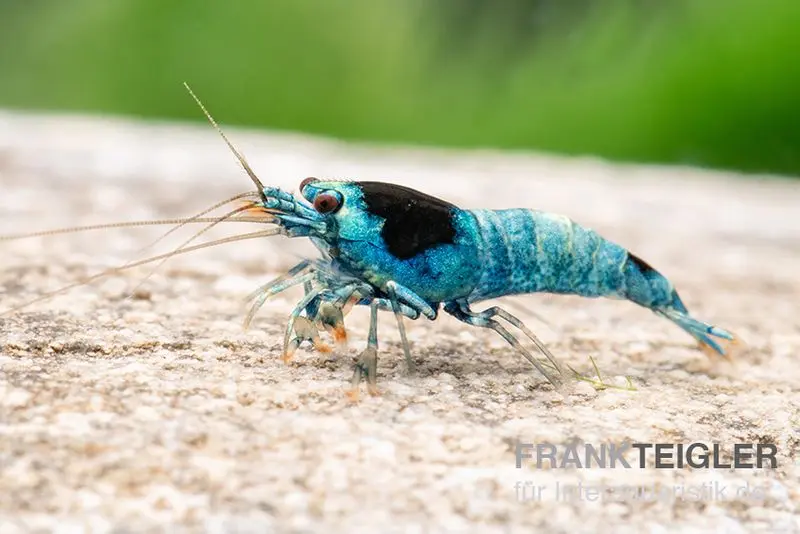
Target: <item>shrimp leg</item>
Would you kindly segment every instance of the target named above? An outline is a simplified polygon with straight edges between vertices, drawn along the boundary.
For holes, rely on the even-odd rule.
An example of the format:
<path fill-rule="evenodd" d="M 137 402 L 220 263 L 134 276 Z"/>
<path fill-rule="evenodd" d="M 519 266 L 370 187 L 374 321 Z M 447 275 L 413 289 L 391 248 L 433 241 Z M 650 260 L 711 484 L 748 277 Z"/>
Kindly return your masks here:
<path fill-rule="evenodd" d="M 557 388 L 561 383 L 561 369 L 547 349 L 541 350 L 543 346 L 536 336 L 528 329 L 514 316 L 498 307 L 490 308 L 482 312 L 475 312 L 470 309 L 467 303 L 452 301 L 445 305 L 444 310 L 451 315 L 463 322 L 470 325 L 494 330 L 499 334 L 520 353 Z M 498 317 L 505 319 L 513 325 L 516 326 L 526 334 L 548 358 L 557 372 L 557 376 L 552 375 L 539 360 L 538 360 L 522 345 L 518 339 L 503 326 L 493 318 Z"/>
<path fill-rule="evenodd" d="M 367 346 L 358 359 L 356 363 L 350 389 L 347 393 L 348 397 L 352 400 L 358 400 L 358 389 L 361 379 L 365 377 L 367 380 L 367 388 L 369 393 L 374 396 L 379 394 L 376 383 L 377 373 L 377 352 L 378 348 L 377 329 L 377 321 L 378 305 L 376 301 L 373 301 L 370 306 L 370 323 Z"/>

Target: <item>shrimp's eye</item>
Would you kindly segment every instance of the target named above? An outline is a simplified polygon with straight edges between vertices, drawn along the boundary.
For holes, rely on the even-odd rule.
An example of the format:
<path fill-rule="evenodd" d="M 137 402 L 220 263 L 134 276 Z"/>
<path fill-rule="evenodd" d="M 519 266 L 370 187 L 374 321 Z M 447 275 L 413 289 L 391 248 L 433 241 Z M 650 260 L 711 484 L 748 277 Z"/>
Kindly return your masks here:
<path fill-rule="evenodd" d="M 340 200 L 336 196 L 325 193 L 321 193 L 315 197 L 313 205 L 316 211 L 322 214 L 325 214 L 335 212 L 340 206 Z"/>
<path fill-rule="evenodd" d="M 301 183 L 299 189 L 301 194 L 306 185 L 307 185 L 311 183 L 319 181 L 317 178 L 311 177 L 307 177 L 309 178 L 305 178 Z"/>

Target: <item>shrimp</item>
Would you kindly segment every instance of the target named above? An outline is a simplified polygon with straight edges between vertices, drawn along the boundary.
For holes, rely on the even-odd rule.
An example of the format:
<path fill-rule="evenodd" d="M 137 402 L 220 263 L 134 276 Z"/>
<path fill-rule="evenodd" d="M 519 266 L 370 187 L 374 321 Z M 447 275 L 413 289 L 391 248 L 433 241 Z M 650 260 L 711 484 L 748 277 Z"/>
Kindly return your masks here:
<path fill-rule="evenodd" d="M 234 200 L 245 200 L 245 205 L 219 218 L 204 217 L 209 209 L 189 219 L 173 220 L 181 225 L 198 222 L 258 222 L 271 225 L 269 229 L 202 244 L 188 246 L 202 231 L 174 251 L 107 271 L 93 278 L 222 243 L 280 235 L 291 238 L 308 238 L 321 254 L 319 259 L 300 262 L 284 274 L 257 289 L 247 299 L 253 303 L 244 321 L 246 328 L 267 299 L 301 284 L 305 294 L 289 315 L 283 343 L 283 360 L 288 361 L 305 340 L 322 353 L 333 350 L 319 338 L 321 329 L 331 333 L 340 348 L 348 341 L 343 318 L 356 305 L 370 307 L 368 342 L 355 364 L 349 395 L 357 399 L 360 382 L 366 377 L 368 393 L 377 394 L 378 311 L 392 311 L 396 320 L 409 373 L 415 370 L 403 319 L 436 319 L 441 310 L 470 326 L 494 330 L 557 388 L 563 381 L 564 369 L 544 344 L 520 319 L 498 306 L 475 312 L 472 305 L 499 297 L 537 293 L 569 294 L 592 298 L 605 297 L 629 300 L 673 322 L 711 353 L 728 357 L 727 343 L 736 339 L 732 333 L 692 317 L 671 282 L 637 255 L 563 216 L 530 209 L 468 210 L 408 187 L 375 181 L 352 181 L 306 178 L 300 184 L 298 197 L 277 187 L 265 186 L 190 89 L 185 86 L 251 179 L 257 189 L 211 207 L 216 208 Z M 171 221 L 148 221 L 87 227 L 83 230 L 144 224 L 165 224 Z M 521 343 L 520 332 L 545 358 L 538 358 Z M 37 301 L 80 284 L 73 284 L 32 301 Z"/>
<path fill-rule="evenodd" d="M 372 306 L 369 340 L 371 344 L 359 360 L 356 373 L 363 373 L 374 391 L 377 341 L 375 314 L 378 309 L 391 309 L 397 317 L 409 367 L 413 366 L 403 328 L 402 317 L 436 319 L 440 309 L 468 325 L 495 330 L 553 384 L 558 386 L 564 371 L 551 353 L 519 319 L 496 305 L 478 313 L 471 308 L 474 304 L 499 297 L 535 293 L 569 294 L 592 298 L 605 297 L 629 300 L 675 323 L 713 353 L 727 357 L 724 341 L 734 341 L 734 334 L 691 317 L 670 281 L 634 253 L 565 217 L 531 209 L 467 210 L 412 189 L 387 183 L 306 179 L 300 185 L 301 200 L 277 188 L 265 187 L 263 205 L 291 237 L 309 237 L 323 255 L 328 274 L 311 300 L 325 290 L 346 300 L 354 292 L 360 294 L 359 304 Z M 519 329 L 547 357 L 548 363 L 539 362 L 522 344 L 506 325 Z M 357 386 L 361 375 L 356 375 L 352 385 Z"/>

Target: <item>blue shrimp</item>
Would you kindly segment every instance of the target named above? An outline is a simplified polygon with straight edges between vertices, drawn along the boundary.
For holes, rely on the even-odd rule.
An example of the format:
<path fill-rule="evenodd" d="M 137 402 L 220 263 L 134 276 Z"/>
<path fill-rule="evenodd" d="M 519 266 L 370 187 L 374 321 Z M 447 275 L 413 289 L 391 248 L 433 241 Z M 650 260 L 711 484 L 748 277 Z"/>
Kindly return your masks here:
<path fill-rule="evenodd" d="M 469 325 L 492 329 L 504 338 L 554 384 L 559 384 L 560 366 L 521 321 L 497 305 L 478 313 L 471 308 L 475 303 L 503 296 L 543 292 L 630 300 L 677 324 L 704 346 L 721 355 L 727 355 L 719 340 L 734 341 L 732 333 L 692 318 L 670 281 L 633 253 L 564 217 L 531 209 L 465 210 L 442 200 L 405 187 L 385 183 L 320 180 L 310 177 L 300 184 L 301 200 L 278 188 L 263 188 L 263 206 L 290 237 L 309 237 L 323 255 L 328 273 L 319 292 L 360 293 L 359 304 L 372 306 L 372 315 L 380 308 L 393 310 L 397 316 L 407 360 L 410 364 L 409 348 L 402 329 L 402 317 L 436 319 L 440 309 Z M 550 360 L 549 370 L 529 353 L 500 320 L 524 332 Z M 371 342 L 370 353 L 360 359 L 356 372 L 362 370 L 373 390 L 375 386 L 376 342 Z M 376 341 L 375 320 L 371 321 L 369 338 Z M 307 303 L 302 302 L 293 315 L 298 315 Z"/>
<path fill-rule="evenodd" d="M 441 310 L 468 325 L 494 330 L 556 387 L 562 382 L 564 370 L 552 354 L 520 319 L 496 305 L 476 312 L 471 305 L 498 297 L 535 293 L 548 293 L 627 299 L 677 324 L 710 352 L 728 357 L 724 342 L 735 342 L 734 334 L 691 317 L 672 284 L 644 260 L 566 217 L 529 209 L 469 210 L 409 188 L 382 182 L 305 179 L 300 185 L 300 199 L 276 187 L 265 187 L 190 89 L 186 87 L 257 187 L 255 191 L 216 205 L 212 209 L 236 199 L 247 199 L 245 206 L 210 222 L 214 225 L 227 221 L 264 222 L 273 228 L 188 247 L 201 232 L 173 252 L 126 264 L 66 287 L 12 309 L 7 313 L 106 275 L 219 244 L 278 235 L 309 238 L 321 254 L 321 259 L 302 261 L 280 277 L 258 288 L 248 299 L 254 302 L 245 320 L 246 327 L 267 299 L 300 284 L 306 293 L 290 314 L 283 341 L 283 356 L 286 362 L 305 340 L 324 353 L 332 350 L 320 340 L 319 330 L 328 330 L 339 344 L 346 342 L 344 315 L 355 305 L 370 306 L 370 322 L 367 346 L 358 359 L 353 373 L 351 395 L 356 396 L 361 379 L 366 378 L 369 393 L 377 394 L 377 312 L 390 310 L 396 318 L 408 371 L 415 369 L 402 319 L 415 320 L 422 316 L 434 321 Z M 31 234 L 40 235 L 112 227 L 165 224 L 168 220 L 104 225 Z M 519 330 L 546 357 L 546 361 L 534 357 L 511 329 Z M 179 223 L 206 222 L 205 212 Z M 244 213 L 259 212 L 267 217 L 240 216 Z"/>
<path fill-rule="evenodd" d="M 185 86 L 255 184 L 260 198 L 251 204 L 270 216 L 283 236 L 309 238 L 323 256 L 316 262 L 305 261 L 251 295 L 256 301 L 245 323 L 249 322 L 265 299 L 302 282 L 306 294 L 290 315 L 284 340 L 284 359 L 305 339 L 318 343 L 315 326 L 330 326 L 343 332 L 342 313 L 329 313 L 353 304 L 370 306 L 370 323 L 367 348 L 358 359 L 352 380 L 353 394 L 365 375 L 370 393 L 376 393 L 377 345 L 377 311 L 392 310 L 396 319 L 409 372 L 414 369 L 402 317 L 436 319 L 440 309 L 468 325 L 495 330 L 556 387 L 564 373 L 557 360 L 522 321 L 497 305 L 476 313 L 473 304 L 498 297 L 534 293 L 569 294 L 592 298 L 605 297 L 629 300 L 675 323 L 699 342 L 704 349 L 728 357 L 720 341 L 735 342 L 734 334 L 692 317 L 670 281 L 634 253 L 565 217 L 531 209 L 465 210 L 443 200 L 406 187 L 382 182 L 305 179 L 300 185 L 301 200 L 277 187 L 265 187 L 188 86 Z M 522 332 L 549 361 L 537 360 L 501 320 Z M 302 313 L 307 314 L 299 333 L 293 326 Z M 292 341 L 293 330 L 299 335 Z"/>

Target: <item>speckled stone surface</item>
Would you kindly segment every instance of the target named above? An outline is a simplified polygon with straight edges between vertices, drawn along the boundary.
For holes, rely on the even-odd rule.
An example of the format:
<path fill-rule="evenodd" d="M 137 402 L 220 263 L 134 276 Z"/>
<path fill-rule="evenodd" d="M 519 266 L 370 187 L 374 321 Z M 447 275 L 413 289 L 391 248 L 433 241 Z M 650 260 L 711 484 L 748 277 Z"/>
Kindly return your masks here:
<path fill-rule="evenodd" d="M 351 349 L 334 360 L 302 349 L 289 366 L 279 359 L 284 320 L 301 293 L 290 292 L 268 303 L 247 333 L 241 328 L 247 293 L 313 250 L 307 243 L 278 238 L 242 242 L 173 258 L 126 299 L 150 270 L 137 267 L 0 319 L 0 533 L 192 531 L 223 532 L 710 532 L 800 532 L 800 183 L 673 168 L 619 166 L 588 159 L 565 160 L 534 155 L 376 148 L 287 135 L 271 135 L 231 129 L 230 133 L 265 182 L 294 189 L 305 176 L 385 180 L 416 187 L 466 207 L 533 207 L 562 213 L 624 245 L 670 277 L 695 315 L 738 333 L 748 344 L 732 365 L 710 362 L 677 327 L 628 302 L 539 295 L 505 301 L 567 363 L 589 375 L 592 356 L 609 383 L 624 383 L 627 375 L 637 390 L 597 389 L 578 382 L 557 393 L 491 332 L 471 329 L 448 317 L 406 324 L 419 372 L 406 377 L 398 335 L 390 315 L 380 317 L 379 386 L 383 395 L 352 405 L 344 396 L 353 360 L 365 343 L 368 312 L 359 309 L 347 318 Z M 189 215 L 251 186 L 212 128 L 3 113 L 0 117 L 0 234 L 72 225 Z M 142 250 L 169 227 L 105 231 L 0 243 L 0 308 L 5 309 L 106 268 L 175 247 L 192 234 L 187 228 L 149 250 Z M 779 467 L 769 472 L 723 469 L 515 469 L 515 442 L 567 442 L 776 443 Z M 587 486 L 726 487 L 716 498 L 636 500 L 556 499 L 556 487 L 580 482 Z M 518 481 L 545 486 L 541 500 L 518 501 L 515 488 Z M 205 239 L 259 229 L 239 224 L 213 229 Z M 760 488 L 757 498 L 736 493 L 746 485 Z"/>

